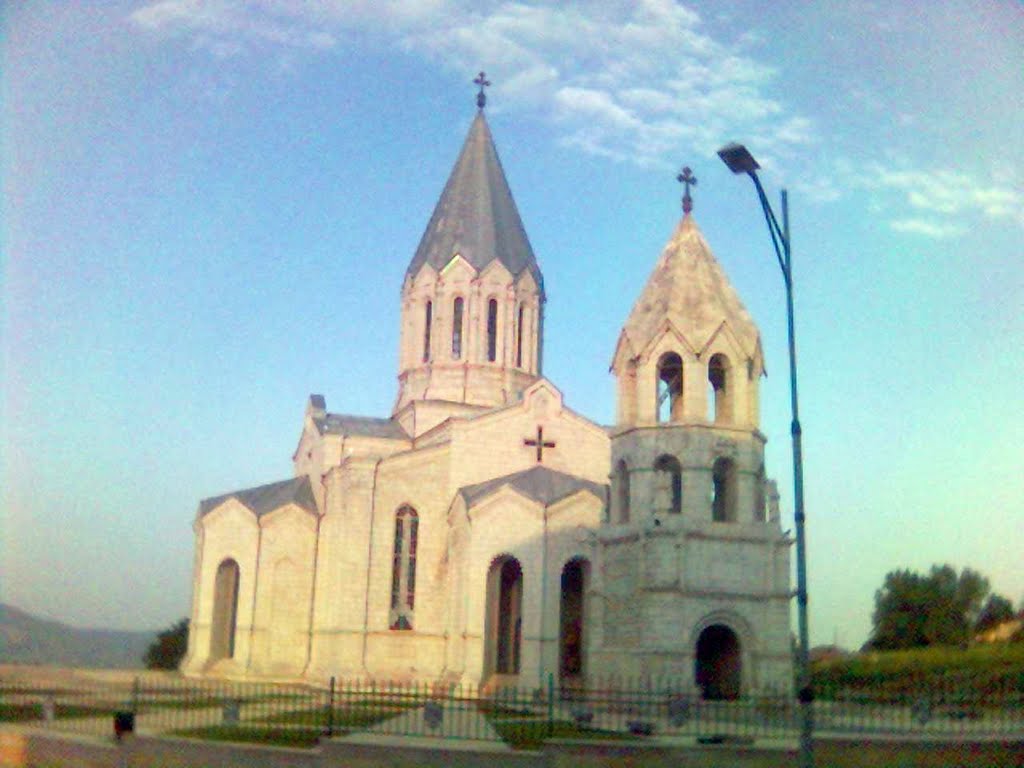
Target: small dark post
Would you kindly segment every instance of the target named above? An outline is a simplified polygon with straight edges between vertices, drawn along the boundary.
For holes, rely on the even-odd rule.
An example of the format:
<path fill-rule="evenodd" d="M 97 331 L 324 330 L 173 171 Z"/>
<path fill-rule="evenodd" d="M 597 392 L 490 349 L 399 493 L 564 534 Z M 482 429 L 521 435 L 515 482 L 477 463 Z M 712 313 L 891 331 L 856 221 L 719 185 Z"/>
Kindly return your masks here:
<path fill-rule="evenodd" d="M 330 679 L 329 690 L 329 697 L 327 707 L 326 720 L 327 718 L 326 734 L 329 738 L 333 736 L 333 713 L 335 705 L 335 692 L 336 680 L 333 675 Z"/>

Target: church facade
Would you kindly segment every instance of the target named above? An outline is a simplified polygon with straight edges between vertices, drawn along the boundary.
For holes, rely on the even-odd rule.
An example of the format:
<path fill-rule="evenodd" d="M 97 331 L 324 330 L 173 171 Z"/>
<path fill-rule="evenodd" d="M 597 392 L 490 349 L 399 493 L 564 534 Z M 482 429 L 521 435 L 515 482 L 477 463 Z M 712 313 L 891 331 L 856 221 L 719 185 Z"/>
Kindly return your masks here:
<path fill-rule="evenodd" d="M 196 516 L 191 633 L 182 671 L 195 676 L 323 681 L 329 677 L 535 685 L 552 673 L 568 685 L 608 676 L 667 676 L 692 683 L 713 699 L 791 685 L 789 541 L 781 532 L 777 494 L 764 472 L 764 436 L 758 431 L 758 385 L 764 370 L 759 334 L 687 209 L 621 331 L 612 361 L 618 400 L 616 425 L 602 426 L 573 411 L 542 371 L 545 296 L 543 278 L 505 178 L 481 105 L 403 282 L 397 398 L 387 419 L 333 413 L 319 394 L 309 397 L 289 479 L 202 500 Z"/>

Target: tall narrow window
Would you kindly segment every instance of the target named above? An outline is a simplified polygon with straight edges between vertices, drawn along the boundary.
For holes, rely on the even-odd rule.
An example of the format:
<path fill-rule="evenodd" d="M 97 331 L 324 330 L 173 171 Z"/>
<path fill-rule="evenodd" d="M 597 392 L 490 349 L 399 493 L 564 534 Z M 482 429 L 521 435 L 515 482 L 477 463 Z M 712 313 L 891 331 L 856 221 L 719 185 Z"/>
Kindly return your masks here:
<path fill-rule="evenodd" d="M 455 359 L 460 359 L 462 355 L 463 321 L 463 310 L 464 302 L 463 298 L 459 297 L 454 300 L 453 310 L 452 333 L 452 357 Z"/>
<path fill-rule="evenodd" d="M 680 356 L 672 351 L 661 356 L 657 365 L 657 397 L 656 408 L 658 423 L 681 421 L 683 408 L 683 365 Z"/>
<path fill-rule="evenodd" d="M 432 301 L 427 301 L 425 309 L 425 323 L 424 330 L 423 351 L 422 360 L 425 362 L 429 361 L 431 356 L 431 341 L 432 319 Z"/>
<path fill-rule="evenodd" d="M 394 630 L 411 630 L 413 626 L 413 618 L 415 591 L 416 556 L 418 532 L 418 516 L 415 510 L 408 506 L 403 506 L 396 513 L 393 557 L 391 605 L 389 620 L 389 627 Z"/>
<path fill-rule="evenodd" d="M 736 521 L 735 498 L 736 494 L 735 483 L 735 465 L 731 459 L 722 457 L 716 460 L 713 466 L 712 489 L 712 520 L 720 522 L 732 522 Z"/>
<path fill-rule="evenodd" d="M 521 368 L 523 363 L 523 336 L 524 314 L 524 305 L 520 303 L 518 310 L 516 329 L 516 366 Z"/>
<path fill-rule="evenodd" d="M 220 563 L 215 576 L 212 624 L 211 628 L 209 660 L 213 661 L 234 656 L 240 570 L 236 561 L 229 558 Z"/>
<path fill-rule="evenodd" d="M 628 466 L 625 461 L 619 461 L 617 465 L 614 480 L 616 506 L 615 521 L 618 523 L 628 523 L 630 519 L 630 482 Z"/>
<path fill-rule="evenodd" d="M 764 465 L 762 463 L 759 467 L 755 480 L 755 487 L 753 497 L 753 520 L 756 522 L 765 522 L 768 518 L 767 514 L 768 500 L 768 495 L 767 482 Z"/>
<path fill-rule="evenodd" d="M 488 303 L 487 328 L 487 347 L 488 361 L 495 362 L 497 355 L 497 335 L 498 313 L 498 303 L 495 299 L 491 299 Z"/>
<path fill-rule="evenodd" d="M 655 501 L 655 511 L 671 514 L 681 514 L 682 480 L 680 463 L 675 457 L 668 455 L 663 455 L 655 462 L 657 497 Z"/>
<path fill-rule="evenodd" d="M 708 366 L 708 394 L 709 420 L 719 423 L 727 423 L 731 421 L 731 397 L 729 377 L 729 360 L 722 354 L 716 354 L 711 357 Z"/>

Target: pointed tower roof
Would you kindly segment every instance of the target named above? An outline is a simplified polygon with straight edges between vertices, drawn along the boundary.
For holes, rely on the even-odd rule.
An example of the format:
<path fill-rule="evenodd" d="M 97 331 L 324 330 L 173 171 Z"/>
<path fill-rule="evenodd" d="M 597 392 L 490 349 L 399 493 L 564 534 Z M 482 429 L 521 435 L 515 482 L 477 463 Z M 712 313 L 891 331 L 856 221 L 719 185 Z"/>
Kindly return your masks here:
<path fill-rule="evenodd" d="M 705 240 L 691 214 L 686 213 L 668 242 L 622 330 L 618 347 L 627 342 L 630 356 L 636 356 L 670 324 L 699 352 L 725 323 L 745 354 L 761 364 L 761 348 L 759 331 Z"/>
<path fill-rule="evenodd" d="M 407 271 L 407 276 L 414 276 L 426 262 L 440 272 L 457 253 L 479 272 L 496 259 L 515 276 L 528 269 L 542 287 L 542 277 L 510 190 L 482 109 L 474 119 L 460 154 Z"/>

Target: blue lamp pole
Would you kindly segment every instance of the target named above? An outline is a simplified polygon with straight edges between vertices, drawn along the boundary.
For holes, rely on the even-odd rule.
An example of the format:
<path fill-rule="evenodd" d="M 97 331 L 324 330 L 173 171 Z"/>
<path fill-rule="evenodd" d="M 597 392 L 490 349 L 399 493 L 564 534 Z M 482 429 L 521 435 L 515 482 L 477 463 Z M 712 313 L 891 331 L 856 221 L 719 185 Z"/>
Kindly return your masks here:
<path fill-rule="evenodd" d="M 786 292 L 792 421 L 791 426 L 794 480 L 794 494 L 797 564 L 797 586 L 799 645 L 797 664 L 798 692 L 801 720 L 800 751 L 800 768 L 813 768 L 813 693 L 809 669 L 809 648 L 807 604 L 805 523 L 802 452 L 802 432 L 799 419 L 792 273 L 791 264 L 791 246 L 788 211 L 788 199 L 786 189 L 781 190 L 782 227 L 778 222 L 767 198 L 757 173 L 760 166 L 747 149 L 742 145 L 731 143 L 721 148 L 717 153 L 730 170 L 737 174 L 747 174 L 754 182 L 783 276 Z"/>

